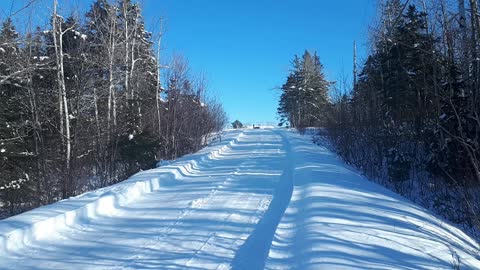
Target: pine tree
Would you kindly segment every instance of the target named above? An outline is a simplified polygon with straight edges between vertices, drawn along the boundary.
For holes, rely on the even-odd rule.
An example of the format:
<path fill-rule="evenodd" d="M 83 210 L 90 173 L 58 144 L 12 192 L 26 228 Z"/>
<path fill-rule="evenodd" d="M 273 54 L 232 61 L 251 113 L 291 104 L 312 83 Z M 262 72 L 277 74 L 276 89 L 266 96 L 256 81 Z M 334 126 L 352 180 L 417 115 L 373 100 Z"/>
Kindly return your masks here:
<path fill-rule="evenodd" d="M 278 111 L 282 125 L 288 121 L 292 127 L 301 128 L 309 126 L 318 126 L 324 123 L 326 119 L 326 109 L 329 105 L 328 94 L 328 90 L 330 83 L 326 81 L 323 71 L 323 67 L 316 53 L 312 56 L 307 50 L 300 60 L 296 55 L 293 61 L 293 69 L 287 79 L 287 81 L 282 87 L 282 92 L 279 103 Z"/>
<path fill-rule="evenodd" d="M 0 75 L 2 79 L 0 86 L 0 169 L 2 173 L 0 180 L 0 194 L 9 207 L 10 214 L 14 214 L 17 210 L 13 207 L 23 200 L 28 200 L 31 194 L 31 187 L 29 181 L 32 170 L 32 147 L 30 137 L 30 132 L 32 123 L 28 114 L 29 106 L 23 102 L 27 96 L 25 86 L 27 81 L 26 76 L 27 71 L 22 58 L 22 54 L 20 46 L 19 36 L 10 18 L 7 18 L 2 24 L 0 35 Z"/>

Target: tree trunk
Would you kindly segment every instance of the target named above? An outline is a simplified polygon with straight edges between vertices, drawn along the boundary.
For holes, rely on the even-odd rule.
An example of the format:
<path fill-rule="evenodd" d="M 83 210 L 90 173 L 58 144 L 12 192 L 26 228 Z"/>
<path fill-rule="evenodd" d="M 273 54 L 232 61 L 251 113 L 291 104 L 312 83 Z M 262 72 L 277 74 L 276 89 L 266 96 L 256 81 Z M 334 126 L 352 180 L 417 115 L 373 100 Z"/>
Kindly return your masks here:
<path fill-rule="evenodd" d="M 163 33 L 162 34 L 163 28 L 163 22 L 161 19 L 160 26 L 160 30 L 157 47 L 157 78 L 156 99 L 156 109 L 158 129 L 158 138 L 160 141 L 162 137 L 161 130 L 161 124 L 160 99 L 162 91 L 161 78 L 161 69 L 160 54 L 162 37 Z"/>
<path fill-rule="evenodd" d="M 125 90 L 126 104 L 127 108 L 129 108 L 129 67 L 128 69 L 129 63 L 129 45 L 128 24 L 128 12 L 127 1 L 123 1 L 123 5 L 124 25 L 124 30 L 125 48 L 125 52 L 124 63 L 125 67 L 124 76 L 124 88 L 125 86 L 124 92 Z M 131 97 L 133 100 L 133 95 Z"/>
<path fill-rule="evenodd" d="M 115 35 L 116 29 L 116 15 L 113 9 L 111 16 L 110 41 L 108 52 L 109 64 L 108 68 L 109 70 L 109 88 L 108 107 L 107 124 L 109 136 L 108 143 L 111 147 L 111 152 L 109 155 L 109 177 L 111 181 L 115 173 L 116 140 L 117 120 L 117 109 L 115 88 L 114 75 L 114 64 L 116 41 Z M 112 119 L 113 121 L 113 127 L 112 124 Z"/>
<path fill-rule="evenodd" d="M 66 90 L 64 72 L 63 38 L 64 33 L 61 27 L 61 23 L 58 23 L 57 18 L 57 10 L 58 0 L 54 0 L 53 32 L 56 61 L 57 76 L 59 92 L 60 102 L 60 119 L 62 119 L 62 106 L 63 108 L 63 117 L 65 125 L 65 134 L 61 134 L 65 141 L 65 176 L 63 180 L 62 192 L 62 196 L 65 200 L 69 195 L 69 186 L 71 155 L 71 143 L 69 113 L 67 96 L 66 95 Z M 61 132 L 64 125 L 62 125 Z"/>

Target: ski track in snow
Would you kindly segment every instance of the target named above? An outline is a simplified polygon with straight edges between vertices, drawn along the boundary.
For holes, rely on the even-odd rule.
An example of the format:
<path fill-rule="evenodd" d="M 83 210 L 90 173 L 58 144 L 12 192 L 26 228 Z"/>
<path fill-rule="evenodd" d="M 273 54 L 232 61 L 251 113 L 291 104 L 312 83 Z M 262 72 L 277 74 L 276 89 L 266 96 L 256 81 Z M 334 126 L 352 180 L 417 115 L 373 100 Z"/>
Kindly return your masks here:
<path fill-rule="evenodd" d="M 0 269 L 235 269 L 452 269 L 458 262 L 461 269 L 480 269 L 478 244 L 458 229 L 405 199 L 365 179 L 325 148 L 310 143 L 307 138 L 290 131 L 278 129 L 228 131 L 223 141 L 163 167 L 139 173 L 125 182 L 0 221 Z"/>

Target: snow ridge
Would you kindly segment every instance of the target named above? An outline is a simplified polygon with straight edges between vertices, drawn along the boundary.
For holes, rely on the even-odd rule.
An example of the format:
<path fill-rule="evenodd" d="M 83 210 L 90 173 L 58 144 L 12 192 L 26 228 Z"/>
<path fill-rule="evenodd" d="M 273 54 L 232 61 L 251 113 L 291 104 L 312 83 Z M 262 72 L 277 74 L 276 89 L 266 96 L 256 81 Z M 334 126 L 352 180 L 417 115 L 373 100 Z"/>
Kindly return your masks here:
<path fill-rule="evenodd" d="M 238 142 L 244 132 L 230 132 L 230 135 L 223 140 L 194 154 L 188 155 L 179 159 L 172 165 L 138 173 L 127 180 L 109 187 L 90 192 L 49 205 L 35 209 L 13 217 L 8 218 L 0 222 L 0 254 L 5 254 L 19 249 L 33 241 L 47 238 L 56 232 L 60 228 L 72 225 L 81 220 L 95 219 L 99 215 L 107 216 L 113 214 L 120 206 L 124 206 L 148 193 L 158 190 L 163 186 L 168 185 L 183 173 L 187 173 L 197 166 L 201 162 L 218 157 Z M 154 178 L 148 175 L 161 175 Z"/>

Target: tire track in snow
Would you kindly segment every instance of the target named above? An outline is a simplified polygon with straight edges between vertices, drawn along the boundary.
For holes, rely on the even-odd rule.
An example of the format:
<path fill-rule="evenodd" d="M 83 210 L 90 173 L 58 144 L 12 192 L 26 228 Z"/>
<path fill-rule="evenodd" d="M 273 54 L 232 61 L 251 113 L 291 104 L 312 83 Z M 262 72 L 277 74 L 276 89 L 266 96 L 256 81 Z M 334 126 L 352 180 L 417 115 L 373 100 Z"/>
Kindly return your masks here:
<path fill-rule="evenodd" d="M 265 214 L 257 225 L 253 232 L 237 252 L 231 265 L 231 269 L 236 270 L 259 270 L 264 269 L 266 261 L 276 229 L 290 202 L 293 190 L 293 156 L 291 153 L 291 147 L 289 142 L 285 135 L 277 131 L 271 131 L 282 138 L 282 143 L 284 147 L 285 154 L 284 165 L 284 170 L 275 190 L 273 199 L 270 204 Z"/>
<path fill-rule="evenodd" d="M 157 234 L 153 239 L 148 240 L 143 243 L 134 251 L 132 256 L 126 258 L 127 262 L 128 261 L 140 259 L 142 255 L 142 250 L 148 247 L 155 246 L 170 235 L 183 221 L 186 217 L 193 214 L 200 209 L 212 199 L 219 190 L 225 189 L 228 185 L 233 179 L 232 177 L 227 177 L 222 183 L 211 189 L 207 196 L 192 200 L 189 204 L 188 208 L 181 211 L 181 213 L 176 219 L 173 223 L 165 227 L 160 231 Z M 222 152 L 232 151 L 232 145 L 228 145 Z M 244 136 L 243 132 L 238 135 L 237 139 L 238 138 Z M 199 166 L 201 169 L 201 165 L 206 161 L 200 161 Z M 236 171 L 240 170 L 237 167 Z"/>
<path fill-rule="evenodd" d="M 159 232 L 155 238 L 145 242 L 139 249 L 139 252 L 146 247 L 154 245 L 164 238 L 169 236 L 169 235 L 175 228 L 179 226 L 186 217 L 193 214 L 197 209 L 201 209 L 203 205 L 207 204 L 218 191 L 221 188 L 226 185 L 226 183 L 232 180 L 231 178 L 227 178 L 222 184 L 211 190 L 207 196 L 202 198 L 196 199 L 190 202 L 189 207 L 186 209 L 181 211 L 181 215 L 177 217 L 173 224 L 169 225 L 165 227 Z M 128 258 L 133 259 L 139 258 L 138 254 Z"/>
<path fill-rule="evenodd" d="M 209 206 L 222 204 L 222 198 L 229 197 L 229 201 L 234 202 L 239 202 L 242 204 L 240 208 L 253 205 L 251 208 L 256 209 L 255 214 L 251 218 L 249 224 L 254 224 L 258 221 L 257 217 L 261 216 L 267 209 L 271 200 L 270 196 L 264 198 L 260 200 L 256 197 L 250 197 L 241 192 L 235 193 L 235 196 L 222 194 L 223 191 L 228 191 L 229 187 L 233 185 L 237 177 L 241 177 L 240 170 L 250 164 L 256 153 L 262 153 L 262 151 L 254 150 L 246 161 L 244 161 L 232 172 L 232 176 L 227 177 L 226 180 L 211 190 L 207 196 L 196 199 L 190 202 L 188 209 L 182 211 L 182 214 L 178 217 L 174 223 L 166 227 L 159 232 L 156 237 L 145 242 L 133 251 L 134 255 L 127 257 L 126 261 L 137 261 L 143 259 L 143 250 L 148 249 L 157 248 L 181 230 L 177 229 L 183 227 L 182 225 L 188 217 L 194 217 L 197 215 L 201 215 L 201 211 L 208 209 Z M 196 261 L 203 252 L 218 241 L 222 236 L 214 232 L 205 235 L 206 239 L 201 243 L 191 243 L 193 254 L 190 258 L 185 259 L 181 264 L 188 268 L 197 264 Z M 217 230 L 222 231 L 230 221 L 233 221 L 234 213 L 229 213 L 226 218 L 214 222 L 209 226 L 219 226 Z M 239 247 L 244 241 L 245 239 L 238 239 L 233 246 Z M 223 152 L 233 152 L 233 145 Z M 219 265 L 219 268 L 229 264 L 229 261 Z M 123 267 L 129 267 L 129 264 L 125 265 L 117 265 Z M 220 198 L 219 202 L 214 202 L 216 198 Z"/>
<path fill-rule="evenodd" d="M 248 224 L 256 224 L 267 211 L 272 201 L 270 196 L 259 199 L 255 197 L 245 196 L 245 194 L 237 193 L 234 196 L 229 198 L 229 201 L 235 203 L 241 203 L 241 209 L 256 209 L 255 214 L 251 215 Z M 211 246 L 214 250 L 219 245 L 221 241 L 225 236 L 220 233 L 212 232 L 208 234 L 206 239 L 193 253 L 193 255 L 183 264 L 187 270 L 197 265 L 201 265 L 202 256 L 208 256 L 208 254 L 216 254 L 213 250 L 209 251 Z M 225 219 L 216 221 L 215 226 L 220 225 L 216 231 L 222 232 L 228 223 L 235 221 L 236 214 L 230 212 Z M 241 168 L 245 167 L 245 165 L 250 165 L 255 156 L 256 153 L 262 153 L 262 151 L 254 150 L 247 161 L 242 162 L 233 173 L 234 177 L 241 177 Z M 233 252 L 243 243 L 245 243 L 246 238 L 239 238 L 230 246 L 230 250 L 232 250 L 232 258 L 234 256 Z M 215 269 L 231 269 L 231 262 L 225 262 L 216 266 Z M 284 169 L 281 179 L 283 179 L 285 173 Z M 215 198 L 208 201 L 213 203 Z M 257 143 L 258 147 L 262 145 L 262 143 Z M 221 198 L 221 194 L 217 194 L 219 198 Z"/>
<path fill-rule="evenodd" d="M 187 267 L 198 265 L 195 260 L 198 260 L 200 255 L 205 254 L 209 254 L 208 249 L 211 245 L 213 245 L 219 241 L 216 241 L 220 239 L 224 236 L 218 234 L 217 232 L 213 232 L 199 249 L 195 251 L 194 255 L 189 259 L 185 265 Z M 256 203 L 254 208 L 257 210 L 250 220 L 251 224 L 255 222 L 254 220 L 256 216 L 261 216 L 265 212 L 266 212 L 271 201 L 270 197 L 266 197 Z M 234 218 L 234 214 L 230 213 L 227 218 L 223 221 L 223 225 L 220 227 L 223 228 L 227 226 L 225 224 L 235 220 Z M 219 264 L 216 269 L 231 269 L 230 263 Z M 240 246 L 245 240 L 241 238 L 236 241 L 232 247 L 233 248 Z M 249 201 L 250 202 L 254 202 L 258 200 L 252 199 L 244 203 L 246 205 L 250 205 Z M 235 199 L 242 200 L 241 196 L 239 196 Z"/>
<path fill-rule="evenodd" d="M 211 205 L 217 205 L 222 202 L 222 191 L 227 191 L 230 186 L 235 182 L 235 178 L 240 175 L 241 168 L 250 163 L 250 161 L 248 160 L 241 163 L 232 173 L 233 177 L 227 177 L 227 179 L 210 192 L 208 196 L 192 201 L 188 210 L 178 219 L 176 223 L 170 226 L 168 231 L 164 233 L 154 242 L 148 245 L 143 246 L 143 248 L 155 246 L 161 243 L 161 240 L 167 239 L 184 221 L 185 218 L 196 215 L 200 211 L 204 210 L 205 207 Z M 183 265 L 187 268 L 190 268 L 196 265 L 200 255 L 207 252 L 204 251 L 216 243 L 222 236 L 217 233 L 217 231 L 222 231 L 226 226 L 226 224 L 234 220 L 235 214 L 232 212 L 227 215 L 226 219 L 218 220 L 213 224 L 209 224 L 216 226 L 220 225 L 217 230 L 206 235 L 206 240 L 202 243 L 193 248 L 194 251 L 192 256 L 185 261 Z M 271 198 L 264 198 L 257 203 L 254 203 L 259 199 L 249 197 L 245 198 L 245 194 L 240 193 L 236 193 L 232 198 L 229 194 L 229 200 L 233 202 L 241 202 L 244 207 L 253 204 L 258 216 L 268 208 L 266 207 L 270 202 Z M 228 262 L 224 264 L 220 264 L 217 268 L 228 266 Z M 250 159 L 253 158 L 257 150 L 256 150 L 250 155 Z M 216 197 L 220 198 L 220 202 L 215 202 Z M 141 256 L 136 256 L 131 259 L 139 259 Z M 235 242 L 243 242 L 241 238 Z M 236 244 L 238 247 L 241 243 Z M 256 217 L 252 217 L 253 220 Z"/>
<path fill-rule="evenodd" d="M 229 176 L 226 180 L 209 191 L 207 196 L 193 200 L 189 203 L 186 209 L 179 211 L 180 215 L 170 224 L 164 227 L 158 232 L 156 237 L 143 242 L 132 251 L 132 255 L 124 259 L 122 257 L 122 261 L 136 259 L 141 257 L 142 250 L 159 242 L 163 238 L 167 236 L 174 228 L 180 224 L 182 220 L 192 212 L 196 208 L 200 207 L 212 197 L 220 188 L 224 187 L 227 182 L 231 180 Z M 95 221 L 105 218 L 113 218 L 122 216 L 122 211 L 117 209 L 111 216 L 105 216 L 90 219 L 80 226 L 71 226 L 63 228 L 62 233 L 55 236 L 58 238 L 65 238 L 62 234 L 88 233 L 86 234 L 97 232 Z M 235 145 L 235 141 L 234 143 L 225 145 L 220 148 L 220 150 L 215 149 L 211 152 L 220 151 L 221 154 L 232 150 L 232 146 Z M 215 156 L 209 156 L 205 159 L 199 159 L 197 162 L 197 166 L 201 167 L 206 163 L 211 162 L 213 157 L 215 157 L 219 154 L 215 154 Z M 113 265 L 107 269 L 122 269 L 127 266 L 122 263 Z M 238 139 L 244 136 L 244 132 L 241 132 L 234 137 Z M 96 239 L 99 243 L 107 236 L 102 236 Z M 175 195 L 171 198 L 175 201 Z M 135 203 L 137 201 L 132 201 L 131 204 Z M 162 192 L 158 190 L 152 193 L 158 192 Z"/>
<path fill-rule="evenodd" d="M 172 268 L 187 269 L 229 269 L 236 252 L 254 230 L 258 222 L 267 210 L 280 177 L 285 174 L 282 164 L 284 158 L 283 145 L 279 136 L 268 130 L 248 132 L 246 136 L 230 147 L 224 147 L 220 153 L 207 158 L 198 159 L 194 167 L 176 176 L 179 180 L 167 189 L 156 190 L 138 199 L 120 207 L 119 211 L 109 216 L 101 216 L 91 219 L 92 223 L 65 232 L 66 240 L 48 241 L 48 245 L 33 247 L 46 255 L 30 259 L 29 255 L 22 256 L 25 260 L 19 264 L 11 269 L 35 269 L 36 263 L 42 257 L 48 258 L 42 261 L 42 269 L 168 269 Z"/>
<path fill-rule="evenodd" d="M 147 177 L 142 178 L 141 173 L 133 176 L 122 183 L 86 193 L 80 196 L 80 202 L 85 201 L 85 204 L 80 204 L 74 208 L 66 204 L 65 210 L 62 207 L 62 202 L 58 202 L 53 205 L 44 207 L 54 209 L 54 205 L 58 205 L 59 211 L 44 212 L 47 218 L 38 219 L 38 215 L 31 215 L 33 219 L 39 221 L 30 222 L 21 229 L 27 232 L 22 232 L 24 240 L 19 244 L 15 243 L 16 246 L 13 251 L 9 252 L 9 256 L 15 257 L 19 259 L 25 257 L 17 250 L 25 248 L 33 249 L 32 254 L 41 248 L 32 246 L 34 242 L 38 242 L 37 239 L 31 239 L 35 233 L 29 231 L 36 223 L 47 222 L 52 220 L 56 223 L 48 228 L 49 232 L 48 239 L 44 239 L 53 242 L 55 241 L 60 242 L 67 239 L 67 236 L 84 233 L 94 233 L 98 230 L 94 227 L 102 226 L 101 222 L 109 218 L 114 218 L 120 216 L 120 211 L 116 207 L 120 205 L 115 205 L 114 209 L 109 209 L 109 213 L 99 214 L 95 212 L 92 216 L 88 206 L 95 204 L 96 201 L 103 198 L 105 194 L 120 192 L 120 197 L 124 196 L 122 187 L 136 186 L 136 183 L 146 182 Z M 200 151 L 178 159 L 166 170 L 151 169 L 157 174 L 172 174 L 175 179 L 175 173 L 170 173 L 173 169 L 182 170 L 193 160 L 195 164 L 205 163 L 214 159 L 221 153 L 230 149 L 232 145 L 244 135 L 244 131 L 233 135 L 225 145 L 208 147 L 204 151 Z M 73 217 L 77 218 L 73 224 L 66 224 L 66 218 L 64 211 L 68 211 L 73 212 Z M 126 205 L 120 207 L 124 207 L 139 201 L 140 197 L 136 197 Z M 103 235 L 95 239 L 99 244 L 105 237 Z M 144 196 L 159 190 L 154 190 L 143 194 Z M 153 176 L 147 178 L 159 180 Z M 3 239 L 3 235 L 0 235 L 0 243 Z M 84 201 L 82 197 L 87 194 Z M 70 199 L 74 202 L 76 198 Z M 96 210 L 100 206 L 95 206 Z M 85 212 L 80 212 L 85 208 Z M 92 196 L 95 199 L 91 200 Z M 0 249 L 4 248 L 3 245 Z M 33 210 L 32 213 L 37 210 Z"/>

